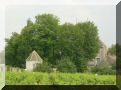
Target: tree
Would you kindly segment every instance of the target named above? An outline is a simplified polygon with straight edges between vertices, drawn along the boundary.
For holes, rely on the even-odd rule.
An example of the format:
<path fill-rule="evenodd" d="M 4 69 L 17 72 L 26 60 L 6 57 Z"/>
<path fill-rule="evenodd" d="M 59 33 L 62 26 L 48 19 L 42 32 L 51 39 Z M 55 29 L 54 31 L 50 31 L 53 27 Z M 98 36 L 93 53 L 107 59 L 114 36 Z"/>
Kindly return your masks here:
<path fill-rule="evenodd" d="M 49 65 L 49 63 L 44 61 L 45 62 L 41 64 L 37 64 L 37 66 L 34 70 L 36 73 L 36 71 L 39 72 L 37 71 L 42 72 L 51 72 L 52 71 L 52 67 L 50 63 Z"/>
<path fill-rule="evenodd" d="M 121 44 L 117 43 L 116 46 L 116 57 L 117 55 L 116 60 L 116 66 L 117 74 L 120 75 L 121 73 Z"/>
<path fill-rule="evenodd" d="M 57 17 L 50 14 L 43 14 L 41 15 L 36 16 L 36 19 L 34 24 L 30 19 L 27 21 L 27 25 L 23 28 L 20 34 L 14 33 L 13 34 L 10 39 L 6 39 L 6 44 L 7 42 L 6 49 L 6 64 L 9 65 L 16 67 L 17 65 L 17 67 L 21 67 L 25 68 L 25 61 L 31 51 L 35 50 L 41 55 L 43 59 L 48 58 L 49 58 L 49 62 L 50 61 L 54 58 L 54 44 L 56 36 L 56 32 L 58 28 L 59 20 L 56 18 Z"/>
<path fill-rule="evenodd" d="M 81 30 L 82 30 L 84 35 L 82 36 L 84 36 L 84 40 L 82 41 L 84 41 L 83 46 L 84 55 L 88 60 L 91 59 L 95 58 L 99 50 L 100 45 L 98 33 L 98 29 L 93 22 L 88 21 L 83 23 L 78 23 L 77 25 L 80 29 Z"/>
<path fill-rule="evenodd" d="M 19 42 L 19 34 L 15 32 L 13 34 L 12 32 L 12 37 L 10 39 L 6 39 L 7 44 L 5 48 L 5 52 L 6 64 L 9 65 L 14 66 L 18 66 L 19 65 L 19 61 L 18 61 L 16 56 L 15 58 L 17 51 L 17 49 L 19 44 L 18 40 Z"/>
<path fill-rule="evenodd" d="M 25 61 L 26 59 L 33 50 L 36 50 L 41 57 L 49 63 L 53 65 L 54 66 L 58 63 L 56 62 L 63 60 L 67 60 L 64 58 L 69 57 L 69 62 L 73 62 L 76 67 L 78 72 L 84 72 L 82 71 L 86 70 L 86 66 L 88 61 L 91 60 L 96 57 L 97 54 L 99 49 L 99 43 L 98 30 L 94 23 L 92 22 L 86 22 L 74 24 L 70 23 L 65 23 L 60 25 L 58 17 L 55 16 L 51 14 L 41 14 L 43 15 L 39 15 L 35 16 L 35 22 L 33 22 L 29 19 L 27 20 L 27 24 L 22 30 L 20 34 L 16 33 L 12 33 L 14 34 L 9 38 L 11 39 L 6 39 L 6 56 L 5 54 L 6 60 L 6 64 L 9 65 L 16 67 L 20 67 L 25 68 Z"/>
<path fill-rule="evenodd" d="M 82 64 L 79 65 L 78 63 L 77 68 L 81 68 L 79 69 L 78 70 L 82 72 L 88 68 L 86 67 L 88 62 L 89 61 L 95 58 L 98 52 L 99 52 L 100 44 L 98 34 L 98 29 L 93 22 L 87 21 L 88 22 L 81 23 L 77 23 L 76 25 L 79 29 L 79 30 L 83 32 L 83 43 L 81 47 L 81 53 L 76 56 L 77 60 L 75 60 L 75 64 L 76 63 L 80 62 Z M 84 70 L 81 69 L 84 68 Z"/>
<path fill-rule="evenodd" d="M 63 60 L 58 61 L 57 66 L 57 70 L 61 72 L 69 73 L 73 73 L 77 72 L 76 67 L 76 66 L 70 59 L 66 57 L 67 58 L 61 59 Z"/>
<path fill-rule="evenodd" d="M 27 26 L 32 26 L 33 24 L 33 23 L 30 18 L 29 20 L 28 18 L 27 22 Z"/>
<path fill-rule="evenodd" d="M 108 50 L 108 53 L 112 55 L 116 55 L 116 45 L 112 45 Z"/>

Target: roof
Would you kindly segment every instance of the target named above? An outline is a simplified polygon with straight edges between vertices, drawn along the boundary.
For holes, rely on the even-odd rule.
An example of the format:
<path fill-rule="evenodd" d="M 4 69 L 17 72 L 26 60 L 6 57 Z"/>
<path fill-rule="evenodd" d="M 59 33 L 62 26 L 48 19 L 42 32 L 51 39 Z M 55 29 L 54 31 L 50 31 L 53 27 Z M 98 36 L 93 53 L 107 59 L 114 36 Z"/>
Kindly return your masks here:
<path fill-rule="evenodd" d="M 42 63 L 43 59 L 38 55 L 38 53 L 34 50 L 29 56 L 26 60 L 27 61 L 41 61 Z"/>

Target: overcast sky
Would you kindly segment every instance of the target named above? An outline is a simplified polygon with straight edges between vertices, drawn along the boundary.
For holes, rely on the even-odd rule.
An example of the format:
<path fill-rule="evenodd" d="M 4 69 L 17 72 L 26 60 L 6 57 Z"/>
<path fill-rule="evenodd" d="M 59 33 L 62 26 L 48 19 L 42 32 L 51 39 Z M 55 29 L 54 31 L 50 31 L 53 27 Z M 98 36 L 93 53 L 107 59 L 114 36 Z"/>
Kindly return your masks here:
<path fill-rule="evenodd" d="M 39 14 L 48 13 L 53 14 L 59 17 L 61 23 L 69 22 L 74 23 L 79 22 L 83 22 L 89 20 L 89 21 L 93 21 L 97 26 L 99 30 L 99 35 L 101 40 L 108 46 L 112 45 L 110 44 L 115 44 L 116 40 L 116 11 L 115 6 L 109 5 L 95 5 L 91 6 L 91 5 L 86 6 L 74 5 L 47 5 L 33 6 L 29 6 L 25 5 L 27 6 L 8 6 L 6 9 L 6 18 L 5 16 L 6 24 L 6 33 L 5 31 L 6 37 L 10 37 L 12 32 L 18 32 L 18 34 L 21 30 L 26 24 L 27 19 L 30 18 L 33 20 L 34 20 L 35 16 Z"/>
<path fill-rule="evenodd" d="M 50 0 L 37 0 L 35 3 L 35 0 L 23 0 L 25 1 L 17 0 L 0 0 L 0 51 L 4 49 L 4 45 L 5 45 L 4 41 L 5 37 L 9 37 L 10 37 L 12 32 L 18 32 L 18 34 L 21 30 L 26 24 L 26 20 L 30 17 L 33 21 L 36 15 L 46 13 L 50 13 L 55 15 L 59 17 L 61 22 L 61 23 L 68 22 L 74 23 L 76 22 L 80 22 L 88 20 L 92 21 L 98 26 L 100 39 L 108 46 L 115 43 L 116 41 L 116 4 L 120 1 L 118 0 L 78 0 L 53 0 L 53 2 Z M 6 33 L 6 36 L 5 35 Z"/>

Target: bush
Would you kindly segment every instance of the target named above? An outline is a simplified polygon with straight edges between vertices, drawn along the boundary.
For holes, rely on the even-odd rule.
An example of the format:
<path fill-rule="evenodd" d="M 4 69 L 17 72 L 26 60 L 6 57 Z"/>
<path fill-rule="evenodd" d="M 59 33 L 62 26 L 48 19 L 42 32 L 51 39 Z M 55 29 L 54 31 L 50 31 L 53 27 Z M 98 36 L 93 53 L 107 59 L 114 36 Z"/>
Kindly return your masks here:
<path fill-rule="evenodd" d="M 116 64 L 113 64 L 111 68 L 114 70 L 116 70 Z"/>
<path fill-rule="evenodd" d="M 76 66 L 69 58 L 65 58 L 61 60 L 59 62 L 58 60 L 57 67 L 57 68 L 60 72 L 73 73 L 77 72 Z"/>
<path fill-rule="evenodd" d="M 36 73 L 36 71 L 47 72 L 51 72 L 52 70 L 51 64 L 47 63 L 48 62 L 44 62 L 41 64 L 37 64 L 37 66 L 34 70 Z"/>
<path fill-rule="evenodd" d="M 102 75 L 106 74 L 111 75 L 115 75 L 116 74 L 116 70 L 114 70 L 110 68 L 100 68 L 94 67 L 92 70 L 93 73 L 101 74 Z"/>
<path fill-rule="evenodd" d="M 87 60 L 82 57 L 78 60 L 74 60 L 76 61 L 75 64 L 78 72 L 83 73 L 87 70 Z"/>

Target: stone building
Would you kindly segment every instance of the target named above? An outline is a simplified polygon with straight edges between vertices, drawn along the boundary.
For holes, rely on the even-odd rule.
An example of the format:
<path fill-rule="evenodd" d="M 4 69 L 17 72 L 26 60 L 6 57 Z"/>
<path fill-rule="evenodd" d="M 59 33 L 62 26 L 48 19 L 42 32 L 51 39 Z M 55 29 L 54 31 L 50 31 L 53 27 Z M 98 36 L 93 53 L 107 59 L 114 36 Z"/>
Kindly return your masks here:
<path fill-rule="evenodd" d="M 38 64 L 42 64 L 43 63 L 43 59 L 39 56 L 37 52 L 34 50 L 26 60 L 26 70 L 29 71 L 33 71 L 33 70 L 36 66 Z"/>
<path fill-rule="evenodd" d="M 91 67 L 97 66 L 100 67 L 111 67 L 111 65 L 116 64 L 116 55 L 110 55 L 112 54 L 108 53 L 108 49 L 106 45 L 101 41 L 100 42 L 100 48 L 99 52 L 96 57 L 96 58 L 91 61 L 88 62 L 88 67 L 92 66 Z"/>
<path fill-rule="evenodd" d="M 108 50 L 105 44 L 101 41 L 100 42 L 100 47 L 99 52 L 96 57 L 96 58 L 89 62 L 88 65 L 89 66 L 96 66 L 103 62 L 105 62 L 107 58 L 107 54 Z"/>

